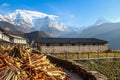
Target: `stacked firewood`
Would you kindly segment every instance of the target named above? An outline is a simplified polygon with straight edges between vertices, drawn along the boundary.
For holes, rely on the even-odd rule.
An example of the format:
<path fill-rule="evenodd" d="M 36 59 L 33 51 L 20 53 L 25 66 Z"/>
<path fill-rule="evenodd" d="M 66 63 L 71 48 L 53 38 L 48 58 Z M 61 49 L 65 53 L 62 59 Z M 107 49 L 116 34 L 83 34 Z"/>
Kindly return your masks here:
<path fill-rule="evenodd" d="M 69 76 L 64 72 L 63 71 L 62 69 L 57 67 L 53 64 L 51 64 L 49 60 L 48 60 L 44 54 L 35 54 L 31 51 L 33 50 L 32 48 L 28 48 L 21 46 L 10 46 L 6 47 L 0 46 L 0 80 L 71 80 Z"/>

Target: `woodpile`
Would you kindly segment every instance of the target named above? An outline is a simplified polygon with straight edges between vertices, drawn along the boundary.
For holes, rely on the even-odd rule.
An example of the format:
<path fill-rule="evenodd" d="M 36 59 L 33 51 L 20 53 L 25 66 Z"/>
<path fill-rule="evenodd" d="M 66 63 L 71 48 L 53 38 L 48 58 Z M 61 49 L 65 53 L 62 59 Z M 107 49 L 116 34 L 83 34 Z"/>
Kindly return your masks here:
<path fill-rule="evenodd" d="M 63 72 L 62 68 L 59 68 L 55 66 L 56 65 L 50 63 L 50 62 L 46 57 L 44 54 L 35 54 L 31 51 L 33 50 L 32 48 L 28 48 L 21 46 L 10 46 L 6 47 L 0 46 L 0 80 L 71 80 L 69 76 L 64 72 Z"/>

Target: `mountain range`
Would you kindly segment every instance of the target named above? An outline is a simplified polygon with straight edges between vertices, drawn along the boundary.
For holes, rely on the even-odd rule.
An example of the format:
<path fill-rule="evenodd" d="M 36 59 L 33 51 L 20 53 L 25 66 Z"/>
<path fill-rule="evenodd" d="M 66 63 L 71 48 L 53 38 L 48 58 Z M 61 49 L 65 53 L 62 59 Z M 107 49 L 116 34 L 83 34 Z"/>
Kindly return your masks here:
<path fill-rule="evenodd" d="M 25 29 L 19 26 L 12 24 L 8 22 L 2 21 L 0 21 L 0 27 L 8 31 L 13 32 L 17 34 L 23 34 L 25 31 Z"/>
<path fill-rule="evenodd" d="M 66 34 L 70 34 L 74 32 L 76 31 L 74 30 L 78 30 L 72 27 L 68 26 L 67 26 L 57 21 L 58 16 L 45 14 L 45 13 L 34 11 L 24 10 L 20 10 L 18 9 L 14 11 L 15 12 L 2 16 L 4 15 L 0 15 L 0 21 L 8 22 L 8 23 L 13 25 L 17 27 L 12 28 L 14 29 L 15 28 L 21 29 L 21 28 L 23 29 L 22 32 L 26 33 L 34 31 L 43 31 L 50 35 L 54 37 L 60 37 L 62 36 L 63 38 L 63 35 L 66 36 Z M 10 29 L 11 30 L 14 32 L 14 30 Z"/>
<path fill-rule="evenodd" d="M 80 34 L 80 37 L 84 37 L 91 38 L 92 37 L 101 39 L 106 40 L 109 42 L 109 48 L 114 49 L 120 49 L 120 41 L 119 43 L 120 39 L 120 22 L 114 23 L 113 23 L 107 22 L 109 23 L 104 23 L 99 25 L 93 26 L 83 30 Z"/>
<path fill-rule="evenodd" d="M 13 12 L 6 15 L 0 15 L 0 27 L 1 27 L 7 30 L 15 33 L 24 34 L 24 36 L 28 38 L 30 41 L 36 39 L 34 40 L 38 39 L 37 40 L 41 37 L 80 37 L 85 38 L 83 37 L 92 38 L 97 38 L 109 41 L 109 47 L 112 49 L 120 49 L 120 44 L 119 42 L 120 38 L 119 33 L 120 35 L 120 22 L 115 23 L 111 22 L 108 21 L 103 18 L 98 19 L 94 24 L 86 27 L 87 28 L 82 29 L 74 27 L 63 25 L 65 24 L 61 23 L 57 20 L 58 16 L 54 15 L 51 15 L 40 12 L 34 11 L 24 10 L 20 10 L 18 9 Z"/>
<path fill-rule="evenodd" d="M 44 38 L 42 37 L 46 38 L 50 38 L 51 36 L 42 31 L 33 31 L 35 32 L 26 33 L 25 32 L 24 37 L 28 39 L 30 43 L 31 42 L 34 41 L 38 41 L 41 37 Z"/>

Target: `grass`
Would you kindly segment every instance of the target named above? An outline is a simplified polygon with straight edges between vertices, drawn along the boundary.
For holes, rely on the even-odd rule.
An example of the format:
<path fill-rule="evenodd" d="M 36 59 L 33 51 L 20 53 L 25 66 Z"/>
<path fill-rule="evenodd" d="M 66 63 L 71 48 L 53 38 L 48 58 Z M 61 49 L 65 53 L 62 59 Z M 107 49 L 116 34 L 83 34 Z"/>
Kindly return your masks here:
<path fill-rule="evenodd" d="M 120 80 L 120 60 L 108 61 L 102 60 L 100 61 L 77 61 L 81 64 L 83 64 L 83 66 L 84 66 L 90 69 L 90 70 L 94 70 L 99 72 L 105 75 L 111 80 Z"/>
<path fill-rule="evenodd" d="M 109 53 L 61 53 L 51 54 L 54 55 L 60 58 L 65 59 L 71 59 L 84 58 L 101 58 L 114 57 L 120 57 L 120 51 L 119 53 L 117 52 L 113 52 Z"/>
<path fill-rule="evenodd" d="M 120 50 L 113 50 L 114 53 L 120 53 Z"/>

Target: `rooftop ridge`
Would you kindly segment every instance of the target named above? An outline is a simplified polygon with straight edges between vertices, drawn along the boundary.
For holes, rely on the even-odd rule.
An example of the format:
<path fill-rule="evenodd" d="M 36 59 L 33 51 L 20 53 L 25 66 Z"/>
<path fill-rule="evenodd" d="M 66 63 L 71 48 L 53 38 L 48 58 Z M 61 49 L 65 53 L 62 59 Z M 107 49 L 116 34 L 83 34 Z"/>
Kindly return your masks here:
<path fill-rule="evenodd" d="M 103 40 L 95 38 L 41 38 L 39 41 L 42 43 L 108 43 L 108 41 Z"/>

